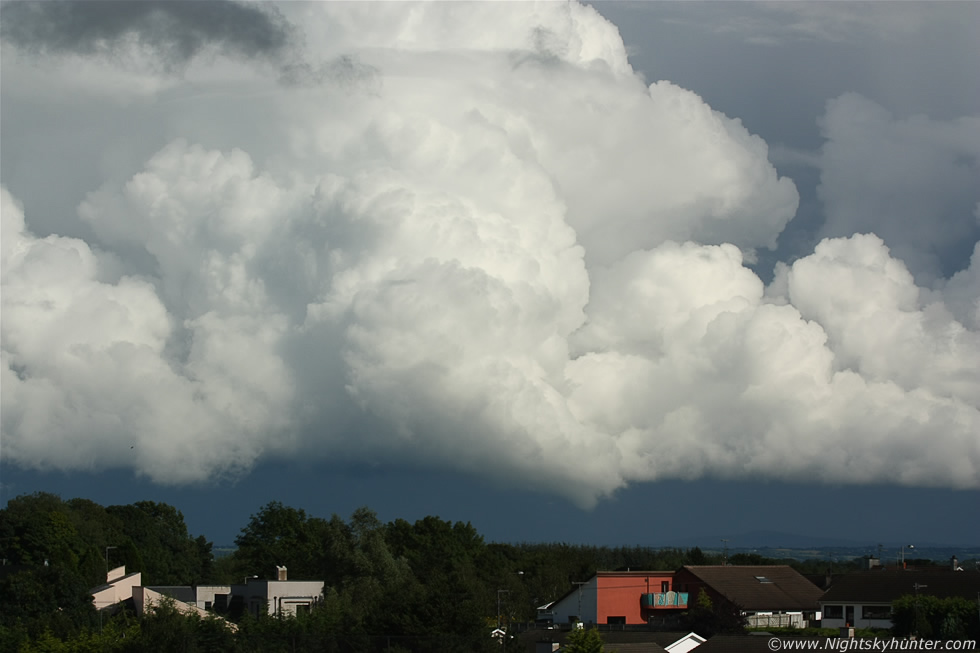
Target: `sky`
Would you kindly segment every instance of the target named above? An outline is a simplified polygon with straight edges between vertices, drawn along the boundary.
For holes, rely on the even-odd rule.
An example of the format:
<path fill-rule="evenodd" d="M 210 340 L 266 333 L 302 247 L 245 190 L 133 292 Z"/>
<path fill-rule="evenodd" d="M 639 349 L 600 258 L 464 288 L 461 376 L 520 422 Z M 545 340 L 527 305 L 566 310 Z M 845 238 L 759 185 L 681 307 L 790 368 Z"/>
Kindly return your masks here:
<path fill-rule="evenodd" d="M 980 544 L 980 85 L 980 3 L 527 2 L 445 3 L 293 2 L 273 3 L 198 2 L 15 2 L 0 8 L 0 254 L 2 258 L 0 500 L 39 490 L 86 497 L 107 505 L 150 499 L 181 508 L 192 532 L 228 544 L 261 506 L 275 499 L 323 517 L 369 506 L 384 520 L 430 515 L 472 522 L 489 541 L 557 541 L 656 546 L 703 536 L 705 547 L 760 529 L 864 543 Z"/>

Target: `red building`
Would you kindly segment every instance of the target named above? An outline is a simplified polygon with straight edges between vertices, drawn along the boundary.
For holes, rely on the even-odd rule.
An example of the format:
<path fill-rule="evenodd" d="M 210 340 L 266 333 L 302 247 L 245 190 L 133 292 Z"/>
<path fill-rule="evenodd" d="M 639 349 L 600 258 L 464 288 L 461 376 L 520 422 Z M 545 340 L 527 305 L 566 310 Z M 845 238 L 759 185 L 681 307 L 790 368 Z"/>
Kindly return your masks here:
<path fill-rule="evenodd" d="M 557 623 L 580 621 L 587 624 L 647 624 L 651 617 L 686 609 L 688 605 L 688 594 L 675 592 L 673 586 L 674 571 L 635 571 L 617 572 L 601 571 L 584 583 L 578 584 L 562 597 L 539 611 L 539 616 L 547 618 Z"/>

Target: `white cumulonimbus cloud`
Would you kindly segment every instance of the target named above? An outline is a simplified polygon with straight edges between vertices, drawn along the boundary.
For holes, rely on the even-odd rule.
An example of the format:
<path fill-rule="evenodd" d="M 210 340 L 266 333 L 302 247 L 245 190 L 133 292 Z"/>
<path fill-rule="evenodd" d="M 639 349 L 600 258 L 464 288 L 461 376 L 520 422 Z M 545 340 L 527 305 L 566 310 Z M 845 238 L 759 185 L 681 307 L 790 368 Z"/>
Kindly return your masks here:
<path fill-rule="evenodd" d="M 31 211 L 3 190 L 3 454 L 10 463 L 45 468 L 130 467 L 161 482 L 192 482 L 243 471 L 266 456 L 304 456 L 448 466 L 564 495 L 586 506 L 632 481 L 712 476 L 980 487 L 979 259 L 947 281 L 925 290 L 879 236 L 842 234 L 778 270 L 768 288 L 745 263 L 758 248 L 771 248 L 798 206 L 796 189 L 769 164 L 766 144 L 692 93 L 664 81 L 648 86 L 630 70 L 619 34 L 594 9 L 576 4 L 391 5 L 319 3 L 281 7 L 306 32 L 303 47 L 278 48 L 264 59 L 191 58 L 178 79 L 155 68 L 144 73 L 151 81 L 127 96 L 115 62 L 87 55 L 85 71 L 119 94 L 101 100 L 143 118 L 158 149 L 141 168 L 92 190 L 77 209 L 89 239 L 31 233 Z M 852 206 L 826 171 L 825 192 Z M 185 110 L 169 116 L 153 102 L 154 95 Z M 44 64 L 61 71 L 76 55 L 61 54 Z M 828 138 L 837 143 L 835 115 L 828 115 Z M 18 61 L 15 80 L 36 62 Z M 828 144 L 823 165 L 842 153 Z M 930 127 L 920 138 L 944 137 Z"/>

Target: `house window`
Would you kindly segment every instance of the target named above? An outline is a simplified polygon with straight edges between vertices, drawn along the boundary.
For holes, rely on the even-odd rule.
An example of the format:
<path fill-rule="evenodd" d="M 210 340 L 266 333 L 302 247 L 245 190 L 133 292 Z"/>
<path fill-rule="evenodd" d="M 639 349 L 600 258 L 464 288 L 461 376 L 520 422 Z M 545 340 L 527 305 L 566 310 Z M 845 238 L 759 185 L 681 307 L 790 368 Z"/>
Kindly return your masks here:
<path fill-rule="evenodd" d="M 661 584 L 661 593 L 666 593 L 670 591 L 670 585 L 669 581 L 662 581 Z"/>
<path fill-rule="evenodd" d="M 626 625 L 626 616 L 608 616 L 607 619 L 607 624 L 614 625 Z"/>
<path fill-rule="evenodd" d="M 205 605 L 204 606 L 205 610 L 211 610 L 212 608 L 212 601 L 205 601 Z"/>
<path fill-rule="evenodd" d="M 890 606 L 874 605 L 864 605 L 862 608 L 862 617 L 865 619 L 872 619 L 891 620 L 891 610 Z"/>
<path fill-rule="evenodd" d="M 825 605 L 824 608 L 823 619 L 843 619 L 843 605 Z"/>
<path fill-rule="evenodd" d="M 310 612 L 310 604 L 300 604 L 296 606 L 296 615 L 307 614 Z"/>

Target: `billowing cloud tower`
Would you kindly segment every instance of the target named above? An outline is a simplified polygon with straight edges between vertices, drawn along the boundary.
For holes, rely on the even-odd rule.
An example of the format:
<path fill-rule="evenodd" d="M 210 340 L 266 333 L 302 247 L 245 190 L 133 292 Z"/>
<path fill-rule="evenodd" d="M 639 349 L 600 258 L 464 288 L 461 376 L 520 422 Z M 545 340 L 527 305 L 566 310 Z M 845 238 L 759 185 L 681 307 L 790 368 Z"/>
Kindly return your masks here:
<path fill-rule="evenodd" d="M 119 130 L 101 129 L 100 160 L 61 163 L 105 171 L 70 215 L 36 217 L 5 189 L 2 196 L 3 457 L 20 466 L 63 469 L 129 467 L 162 483 L 185 483 L 240 473 L 266 457 L 298 457 L 447 466 L 556 493 L 587 506 L 630 482 L 706 476 L 980 488 L 980 253 L 968 269 L 925 289 L 877 235 L 841 231 L 847 194 L 827 176 L 825 191 L 837 199 L 829 236 L 810 254 L 779 266 L 769 287 L 748 267 L 759 248 L 772 248 L 798 206 L 796 187 L 769 164 L 766 143 L 686 90 L 664 81 L 648 85 L 631 70 L 618 31 L 592 8 L 573 3 L 299 3 L 267 7 L 214 3 L 212 9 L 254 25 L 251 41 L 216 28 L 179 41 L 186 6 L 167 2 L 97 33 L 78 33 L 79 21 L 48 21 L 50 31 L 31 30 L 37 14 L 4 7 L 5 80 L 24 103 L 68 91 L 80 98 L 79 121 L 116 115 Z"/>

